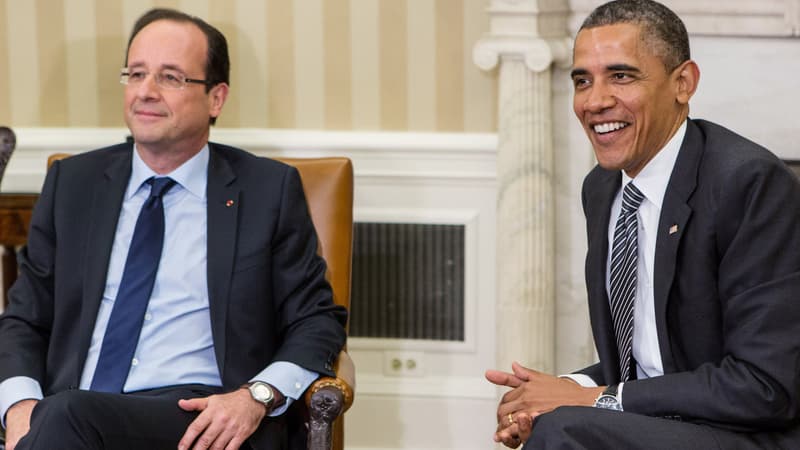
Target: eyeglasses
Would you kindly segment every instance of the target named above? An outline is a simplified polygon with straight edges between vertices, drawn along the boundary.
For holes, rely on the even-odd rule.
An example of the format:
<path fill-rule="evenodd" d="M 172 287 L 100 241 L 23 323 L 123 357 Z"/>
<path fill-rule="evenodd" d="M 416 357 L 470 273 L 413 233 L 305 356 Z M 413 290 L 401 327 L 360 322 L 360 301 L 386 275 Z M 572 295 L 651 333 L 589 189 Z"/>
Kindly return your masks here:
<path fill-rule="evenodd" d="M 194 83 L 208 86 L 213 84 L 206 80 L 188 78 L 181 73 L 175 70 L 165 70 L 153 74 L 156 84 L 162 88 L 176 90 L 185 88 L 187 83 Z M 143 70 L 136 69 L 132 70 L 128 68 L 122 68 L 120 76 L 120 83 L 126 85 L 131 85 L 136 86 L 144 82 L 149 73 Z"/>

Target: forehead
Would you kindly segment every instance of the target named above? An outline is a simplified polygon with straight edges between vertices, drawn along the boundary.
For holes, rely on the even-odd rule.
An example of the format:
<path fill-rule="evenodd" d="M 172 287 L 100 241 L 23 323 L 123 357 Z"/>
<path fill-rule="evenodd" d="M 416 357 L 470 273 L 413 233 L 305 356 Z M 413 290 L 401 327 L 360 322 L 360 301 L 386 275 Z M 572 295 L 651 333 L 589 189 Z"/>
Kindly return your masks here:
<path fill-rule="evenodd" d="M 195 25 L 189 22 L 178 22 L 167 20 L 158 20 L 147 25 L 137 33 L 132 42 L 128 51 L 128 66 L 141 65 L 154 68 L 169 66 L 175 66 L 185 70 L 204 69 L 207 50 L 207 39 L 201 30 Z"/>
<path fill-rule="evenodd" d="M 573 64 L 574 68 L 588 69 L 592 66 L 598 64 L 603 66 L 616 63 L 630 63 L 635 62 L 648 56 L 641 39 L 641 30 L 638 25 L 625 23 L 590 28 L 581 30 L 576 37 L 573 58 Z"/>

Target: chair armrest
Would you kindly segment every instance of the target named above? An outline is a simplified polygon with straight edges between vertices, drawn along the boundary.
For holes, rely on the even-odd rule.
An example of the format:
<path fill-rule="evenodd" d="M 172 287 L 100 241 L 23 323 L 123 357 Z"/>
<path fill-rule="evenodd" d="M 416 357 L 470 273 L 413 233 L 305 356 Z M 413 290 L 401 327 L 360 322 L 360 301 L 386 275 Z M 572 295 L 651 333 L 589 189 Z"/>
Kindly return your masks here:
<path fill-rule="evenodd" d="M 336 377 L 322 377 L 314 382 L 306 391 L 305 400 L 309 412 L 308 437 L 308 448 L 314 450 L 326 450 L 332 447 L 332 438 L 333 422 L 351 406 L 354 399 L 355 377 L 355 368 L 352 360 L 346 352 L 342 351 L 337 359 L 335 369 Z"/>

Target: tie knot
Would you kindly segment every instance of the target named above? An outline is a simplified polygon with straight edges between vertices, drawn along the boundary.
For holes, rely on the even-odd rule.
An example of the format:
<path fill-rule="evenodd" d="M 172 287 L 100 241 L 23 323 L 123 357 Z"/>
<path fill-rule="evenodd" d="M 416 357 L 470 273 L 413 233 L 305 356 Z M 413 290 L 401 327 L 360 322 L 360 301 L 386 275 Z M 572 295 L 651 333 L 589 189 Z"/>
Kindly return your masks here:
<path fill-rule="evenodd" d="M 632 182 L 629 182 L 625 187 L 623 191 L 622 210 L 625 214 L 635 213 L 641 204 L 644 198 L 644 196 Z"/>
<path fill-rule="evenodd" d="M 150 198 L 156 197 L 160 197 L 167 193 L 176 183 L 176 181 L 168 177 L 161 177 L 157 178 L 153 177 L 154 178 L 149 178 L 146 182 L 150 184 L 151 186 Z"/>

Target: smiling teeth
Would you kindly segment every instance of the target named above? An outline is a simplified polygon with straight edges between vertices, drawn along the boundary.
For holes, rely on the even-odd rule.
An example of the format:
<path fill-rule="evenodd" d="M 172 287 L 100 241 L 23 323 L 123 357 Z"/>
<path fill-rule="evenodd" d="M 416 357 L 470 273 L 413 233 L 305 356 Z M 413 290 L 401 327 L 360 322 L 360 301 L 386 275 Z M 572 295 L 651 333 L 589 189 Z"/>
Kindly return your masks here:
<path fill-rule="evenodd" d="M 608 133 L 609 132 L 618 130 L 627 126 L 627 124 L 622 122 L 614 122 L 610 123 L 599 124 L 594 126 L 594 131 L 600 134 Z"/>

